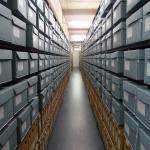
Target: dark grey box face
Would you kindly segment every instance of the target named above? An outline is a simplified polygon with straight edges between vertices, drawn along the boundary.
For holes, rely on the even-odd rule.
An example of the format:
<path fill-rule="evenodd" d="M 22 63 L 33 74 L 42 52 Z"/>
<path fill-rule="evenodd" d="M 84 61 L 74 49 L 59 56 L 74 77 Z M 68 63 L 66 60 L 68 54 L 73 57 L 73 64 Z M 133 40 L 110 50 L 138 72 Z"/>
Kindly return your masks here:
<path fill-rule="evenodd" d="M 31 107 L 31 118 L 32 122 L 37 118 L 39 111 L 39 97 L 34 97 L 32 100 L 31 105 L 30 103 Z"/>
<path fill-rule="evenodd" d="M 27 7 L 28 5 L 26 0 L 15 0 L 11 1 L 13 0 L 8 0 L 8 4 L 9 6 L 12 10 L 13 11 L 14 11 L 16 15 L 20 15 L 24 17 L 25 18 L 27 18 Z"/>
<path fill-rule="evenodd" d="M 38 54 L 34 53 L 32 53 L 28 54 L 30 55 L 29 65 L 30 69 L 30 74 L 38 72 Z"/>
<path fill-rule="evenodd" d="M 150 115 L 149 117 L 150 111 L 150 104 L 149 100 L 150 90 L 146 88 L 137 88 L 137 99 L 136 103 L 137 101 L 136 106 L 136 115 L 137 117 L 143 125 L 145 125 L 146 128 L 150 129 Z"/>
<path fill-rule="evenodd" d="M 150 20 L 150 8 L 149 10 L 150 6 L 150 2 L 148 2 L 145 6 L 144 4 L 143 11 L 143 40 L 145 40 L 150 39 L 150 24 L 149 26 Z"/>
<path fill-rule="evenodd" d="M 148 48 L 149 49 L 145 49 L 145 70 L 144 77 L 144 81 L 146 84 L 150 84 L 150 49 Z"/>
<path fill-rule="evenodd" d="M 144 50 L 131 50 L 133 51 L 128 51 L 124 53 L 124 75 L 130 78 L 137 80 L 144 80 Z"/>
<path fill-rule="evenodd" d="M 47 102 L 47 89 L 45 88 L 40 94 L 40 110 L 42 110 L 45 106 Z"/>
<path fill-rule="evenodd" d="M 133 148 L 134 149 L 136 149 L 138 140 L 138 135 L 139 125 L 135 118 L 127 112 L 125 110 L 124 116 L 125 124 L 124 122 L 125 130 L 125 134 L 129 142 Z"/>
<path fill-rule="evenodd" d="M 45 55 L 43 54 L 39 54 L 39 69 L 40 71 L 45 69 Z"/>
<path fill-rule="evenodd" d="M 129 81 L 123 81 L 123 102 L 124 106 L 128 109 L 134 114 L 135 114 L 136 102 L 136 97 L 137 87 L 139 87 L 135 84 Z"/>
<path fill-rule="evenodd" d="M 44 44 L 45 46 L 45 43 L 44 36 L 41 34 L 39 34 L 39 50 L 44 51 L 45 49 Z"/>
<path fill-rule="evenodd" d="M 114 5 L 113 8 L 113 24 L 117 23 L 119 20 L 127 18 L 126 17 L 126 1 L 124 0 L 117 0 Z"/>
<path fill-rule="evenodd" d="M 139 134 L 139 140 L 138 147 L 139 147 L 145 150 L 148 150 L 150 146 L 150 136 L 149 132 L 141 128 L 140 127 Z"/>
<path fill-rule="evenodd" d="M 42 91 L 46 86 L 46 72 L 42 72 L 44 73 L 39 74 L 38 79 L 39 77 L 38 81 L 39 83 L 39 87 L 38 85 L 40 91 Z"/>
<path fill-rule="evenodd" d="M 31 126 L 31 114 L 30 116 L 31 112 L 31 107 L 29 106 L 25 108 L 17 117 L 18 131 L 18 141 L 19 143 L 23 141 L 24 138 Z"/>
<path fill-rule="evenodd" d="M 42 11 L 44 14 L 44 1 L 42 0 L 36 0 L 37 7 L 41 10 L 39 11 Z"/>
<path fill-rule="evenodd" d="M 111 55 L 110 54 L 106 54 L 106 68 L 107 70 L 111 70 Z"/>
<path fill-rule="evenodd" d="M 0 146 L 1 150 L 6 149 L 11 150 L 15 150 L 17 146 L 17 122 L 18 121 L 14 120 L 9 124 L 8 124 L 6 128 L 2 133 L 1 131 L 0 138 Z"/>
<path fill-rule="evenodd" d="M 37 93 L 38 87 L 37 89 L 38 83 L 38 77 L 36 76 L 32 76 L 34 77 L 29 78 L 27 82 L 28 82 L 28 100 L 31 101 L 36 95 L 37 97 Z"/>
<path fill-rule="evenodd" d="M 12 37 L 12 43 L 18 45 L 22 46 L 26 46 L 26 24 L 19 19 L 14 16 L 13 15 L 12 25 L 13 23 L 13 27 L 12 30 L 13 28 L 12 32 L 13 30 Z"/>
<path fill-rule="evenodd" d="M 29 74 L 29 56 L 27 52 L 14 52 L 14 57 L 15 55 L 14 59 L 15 63 L 14 61 L 15 66 L 14 71 L 15 69 L 14 77 L 16 78 L 20 78 Z"/>
<path fill-rule="evenodd" d="M 112 79 L 111 74 L 106 72 L 106 87 L 108 91 L 112 91 L 111 90 Z"/>
<path fill-rule="evenodd" d="M 8 42 L 12 42 L 12 18 L 11 14 L 12 15 L 10 10 L 1 4 L 0 5 L 0 40 L 3 41 Z"/>
<path fill-rule="evenodd" d="M 125 22 L 121 22 L 120 24 L 116 26 L 113 30 L 113 48 L 115 48 L 123 46 L 126 44 L 126 33 L 125 26 Z"/>
<path fill-rule="evenodd" d="M 12 80 L 12 51 L 6 50 L 0 50 L 0 84 L 3 83 L 7 82 Z"/>
<path fill-rule="evenodd" d="M 27 46 L 33 48 L 39 49 L 39 34 L 37 29 L 32 25 L 27 25 Z"/>
<path fill-rule="evenodd" d="M 32 23 L 35 27 L 36 25 L 37 19 L 36 21 L 37 17 L 36 19 L 37 10 L 35 4 L 30 0 L 28 0 L 28 7 L 27 8 L 28 12 L 27 15 L 28 13 L 27 18 L 30 23 Z"/>
<path fill-rule="evenodd" d="M 5 89 L 1 89 L 0 92 L 0 100 L 1 98 L 0 105 L 0 129 L 11 119 L 12 119 L 14 114 L 13 113 L 13 102 L 14 94 L 12 89 L 11 88 L 7 88 Z"/>
<path fill-rule="evenodd" d="M 127 30 L 126 37 L 126 43 L 129 44 L 138 42 L 142 41 L 142 30 L 143 32 L 142 27 L 143 22 L 142 24 L 143 20 L 142 19 L 142 12 L 143 14 L 142 8 L 140 9 L 130 16 L 126 21 L 126 32 Z"/>
<path fill-rule="evenodd" d="M 15 114 L 23 108 L 28 102 L 28 95 L 27 97 L 28 93 L 27 90 L 28 86 L 27 81 L 22 81 L 24 82 L 21 82 L 17 84 L 12 87 L 15 94 L 14 101 L 13 100 L 14 114 Z"/>
<path fill-rule="evenodd" d="M 45 29 L 44 25 L 45 26 L 44 20 L 45 22 L 44 17 L 41 13 L 38 13 L 37 23 L 38 27 L 38 29 L 44 33 L 44 27 Z"/>
<path fill-rule="evenodd" d="M 126 8 L 127 12 L 127 13 L 133 9 L 136 5 L 142 1 L 143 0 L 133 0 L 135 1 L 131 0 L 127 0 L 127 10 Z"/>
<path fill-rule="evenodd" d="M 115 119 L 118 125 L 123 125 L 124 123 L 124 109 L 122 103 L 118 102 L 117 100 L 113 98 L 112 101 L 112 112 Z"/>
<path fill-rule="evenodd" d="M 112 49 L 113 45 L 112 46 L 113 42 L 112 32 L 109 32 L 106 36 L 106 49 L 108 50 Z"/>

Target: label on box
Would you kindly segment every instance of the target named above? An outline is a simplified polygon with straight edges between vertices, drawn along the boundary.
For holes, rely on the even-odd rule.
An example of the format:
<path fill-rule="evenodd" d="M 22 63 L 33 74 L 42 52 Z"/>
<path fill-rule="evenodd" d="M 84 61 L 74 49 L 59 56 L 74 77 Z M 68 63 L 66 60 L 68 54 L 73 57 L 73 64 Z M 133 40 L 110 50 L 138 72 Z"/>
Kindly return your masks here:
<path fill-rule="evenodd" d="M 127 30 L 127 38 L 131 38 L 133 34 L 133 31 L 132 27 L 128 27 Z"/>
<path fill-rule="evenodd" d="M 27 128 L 27 125 L 26 120 L 22 125 L 22 133 L 24 133 L 25 132 Z"/>
<path fill-rule="evenodd" d="M 39 64 L 40 62 L 40 67 L 44 66 L 43 65 L 43 61 L 41 59 L 40 61 Z"/>
<path fill-rule="evenodd" d="M 125 61 L 125 70 L 128 70 L 129 72 L 130 68 L 130 62 L 129 61 Z"/>
<path fill-rule="evenodd" d="M 114 36 L 113 40 L 115 44 L 117 41 L 117 35 L 114 35 Z"/>
<path fill-rule="evenodd" d="M 43 46 L 42 45 L 42 40 L 39 40 L 39 47 Z"/>
<path fill-rule="evenodd" d="M 106 85 L 108 85 L 108 79 L 106 79 Z"/>
<path fill-rule="evenodd" d="M 138 112 L 144 116 L 145 118 L 145 104 L 140 101 L 138 101 L 137 108 Z"/>
<path fill-rule="evenodd" d="M 32 95 L 34 93 L 34 89 L 35 88 L 31 87 L 29 89 L 29 95 Z"/>
<path fill-rule="evenodd" d="M 18 62 L 18 71 L 23 71 L 23 62 Z"/>
<path fill-rule="evenodd" d="M 115 84 L 112 84 L 112 90 L 115 91 Z"/>
<path fill-rule="evenodd" d="M 145 32 L 150 31 L 150 14 L 149 16 L 145 18 Z"/>
<path fill-rule="evenodd" d="M 4 112 L 4 107 L 0 107 L 0 120 L 2 120 L 4 118 L 5 114 L 4 115 L 5 110 Z"/>
<path fill-rule="evenodd" d="M 111 62 L 111 66 L 114 67 L 115 65 L 115 60 L 112 60 Z"/>
<path fill-rule="evenodd" d="M 102 66 L 104 64 L 104 60 L 102 58 Z"/>
<path fill-rule="evenodd" d="M 15 105 L 17 106 L 22 103 L 22 95 L 17 95 L 15 99 Z"/>
<path fill-rule="evenodd" d="M 146 75 L 149 76 L 150 76 L 150 63 L 147 63 L 146 71 Z"/>
<path fill-rule="evenodd" d="M 39 27 L 42 31 L 44 27 L 44 26 L 43 22 L 40 18 L 39 23 Z"/>
<path fill-rule="evenodd" d="M 48 60 L 45 60 L 45 64 L 47 67 L 48 63 Z"/>
<path fill-rule="evenodd" d="M 32 112 L 32 117 L 34 117 L 36 113 L 36 109 L 33 109 Z"/>
<path fill-rule="evenodd" d="M 125 90 L 124 92 L 124 99 L 128 104 L 129 99 L 129 95 Z"/>
<path fill-rule="evenodd" d="M 28 10 L 28 14 L 30 18 L 33 18 L 33 13 L 32 9 L 29 8 Z"/>
<path fill-rule="evenodd" d="M 13 26 L 13 34 L 16 38 L 20 38 L 20 31 L 17 27 Z"/>
<path fill-rule="evenodd" d="M 33 61 L 31 61 L 30 66 L 32 68 L 36 67 L 35 66 L 35 62 Z"/>
<path fill-rule="evenodd" d="M 2 75 L 2 64 L 0 62 L 0 75 Z"/>
<path fill-rule="evenodd" d="M 109 64 L 107 59 L 106 62 L 106 66 L 110 65 Z"/>
<path fill-rule="evenodd" d="M 125 131 L 128 136 L 129 136 L 130 130 L 129 129 L 129 125 L 128 127 L 127 123 L 125 123 Z"/>
<path fill-rule="evenodd" d="M 140 145 L 140 150 L 147 150 L 143 144 L 141 142 Z"/>
<path fill-rule="evenodd" d="M 10 147 L 9 144 L 10 146 L 9 142 L 9 140 L 2 148 L 1 150 L 10 150 Z"/>
<path fill-rule="evenodd" d="M 47 78 L 46 76 L 46 82 L 50 81 L 49 80 L 48 76 Z"/>
<path fill-rule="evenodd" d="M 42 86 L 44 84 L 44 80 L 42 80 L 41 83 Z"/>
<path fill-rule="evenodd" d="M 113 16 L 115 20 L 117 16 L 117 11 L 116 10 L 113 12 Z"/>
<path fill-rule="evenodd" d="M 113 106 L 112 109 L 113 114 L 115 114 L 115 110 Z"/>

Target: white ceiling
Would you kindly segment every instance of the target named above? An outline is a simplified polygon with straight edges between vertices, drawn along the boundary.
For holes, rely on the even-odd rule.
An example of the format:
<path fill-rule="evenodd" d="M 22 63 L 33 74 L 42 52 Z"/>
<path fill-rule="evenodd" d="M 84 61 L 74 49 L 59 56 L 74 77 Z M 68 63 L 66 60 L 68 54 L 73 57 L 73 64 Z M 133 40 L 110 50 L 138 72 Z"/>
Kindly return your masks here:
<path fill-rule="evenodd" d="M 69 40 L 74 41 L 83 41 L 88 30 L 92 22 L 98 7 L 100 3 L 100 0 L 60 0 L 61 6 L 62 6 L 63 14 L 65 18 L 65 20 L 68 26 L 68 29 L 71 39 Z"/>

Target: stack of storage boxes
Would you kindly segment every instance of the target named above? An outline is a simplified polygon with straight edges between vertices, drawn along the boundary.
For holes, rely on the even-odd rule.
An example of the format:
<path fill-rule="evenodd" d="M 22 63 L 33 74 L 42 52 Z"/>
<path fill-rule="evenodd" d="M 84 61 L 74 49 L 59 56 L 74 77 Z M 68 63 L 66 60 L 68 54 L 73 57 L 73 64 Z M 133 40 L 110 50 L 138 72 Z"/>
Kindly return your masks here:
<path fill-rule="evenodd" d="M 149 119 L 148 115 L 150 110 L 149 106 L 149 102 L 148 98 L 150 94 L 149 86 L 150 82 L 150 67 L 149 63 L 150 57 L 150 45 L 145 43 L 150 41 L 150 27 L 149 25 L 150 21 L 150 17 L 149 12 L 150 2 L 147 0 L 142 1 L 142 0 L 135 1 L 127 0 L 103 0 L 99 9 L 94 19 L 93 24 L 87 35 L 87 37 L 83 44 L 82 49 L 82 67 L 89 76 L 93 83 L 98 82 L 96 89 L 100 89 L 98 95 L 102 97 L 103 101 L 108 109 L 111 113 L 114 119 L 118 126 L 124 126 L 126 138 L 129 143 L 134 150 L 141 149 L 148 150 L 149 148 L 150 135 L 149 130 Z M 101 41 L 101 48 L 95 53 L 93 46 L 97 41 Z M 95 31 L 101 33 L 97 39 L 94 38 Z M 101 70 L 98 76 L 96 76 L 97 73 L 95 67 Z M 98 22 L 96 28 L 94 23 Z M 95 61 L 95 57 L 98 60 L 100 61 Z"/>
<path fill-rule="evenodd" d="M 4 2 L 0 2 L 0 41 L 1 45 L 6 47 L 6 49 L 0 49 L 0 84 L 1 88 L 0 93 L 0 149 L 8 149 L 15 150 L 18 144 L 22 143 L 22 142 L 39 114 L 39 111 L 42 111 L 46 106 L 52 96 L 53 92 L 64 78 L 69 69 L 70 65 L 69 50 L 69 44 L 64 34 L 56 20 L 46 1 L 42 0 L 32 1 L 34 0 L 20 0 L 22 1 L 14 0 L 8 0 Z M 58 33 L 55 38 L 54 33 Z"/>

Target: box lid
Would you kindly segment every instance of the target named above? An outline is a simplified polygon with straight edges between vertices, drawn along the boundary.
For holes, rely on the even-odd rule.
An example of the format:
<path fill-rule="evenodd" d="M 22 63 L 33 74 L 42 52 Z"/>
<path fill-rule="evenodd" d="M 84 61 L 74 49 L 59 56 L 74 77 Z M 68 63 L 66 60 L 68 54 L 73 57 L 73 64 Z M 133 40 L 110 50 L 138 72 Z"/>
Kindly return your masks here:
<path fill-rule="evenodd" d="M 29 54 L 31 59 L 34 60 L 38 60 L 38 54 L 36 53 L 31 53 Z"/>
<path fill-rule="evenodd" d="M 34 97 L 32 100 L 31 105 L 31 109 L 35 108 L 35 107 L 39 106 L 39 97 Z M 38 109 L 39 109 L 39 108 L 38 107 Z"/>
<path fill-rule="evenodd" d="M 39 74 L 39 77 L 43 79 L 44 78 L 46 77 L 46 73 L 44 72 L 43 72 Z"/>
<path fill-rule="evenodd" d="M 29 115 L 30 117 L 31 110 L 31 106 L 27 106 L 27 107 L 23 109 L 21 113 L 17 116 L 17 119 L 23 123 L 26 119 Z"/>
<path fill-rule="evenodd" d="M 37 8 L 36 7 L 31 0 L 28 0 L 28 6 L 33 10 L 36 12 L 37 12 Z"/>
<path fill-rule="evenodd" d="M 117 9 L 115 8 L 119 6 L 118 5 L 122 2 L 126 2 L 126 0 L 116 0 L 116 1 L 113 6 L 113 9 Z"/>
<path fill-rule="evenodd" d="M 120 23 L 113 29 L 113 34 L 121 30 L 126 29 L 126 25 L 124 21 Z"/>
<path fill-rule="evenodd" d="M 150 13 L 150 2 L 146 3 L 143 7 L 143 13 L 144 15 Z"/>
<path fill-rule="evenodd" d="M 43 40 L 44 40 L 44 34 L 43 36 L 40 32 L 39 34 L 39 38 Z"/>
<path fill-rule="evenodd" d="M 12 20 L 12 15 L 11 10 L 1 4 L 0 5 L 0 15 L 10 20 Z"/>
<path fill-rule="evenodd" d="M 17 57 L 19 57 L 17 58 L 21 60 L 25 60 L 29 59 L 29 55 L 28 52 L 15 52 Z"/>
<path fill-rule="evenodd" d="M 124 111 L 124 107 L 123 107 L 122 103 L 113 98 L 112 101 L 112 105 L 115 109 L 116 112 Z"/>
<path fill-rule="evenodd" d="M 14 132 L 17 128 L 17 120 L 15 119 L 9 124 L 8 125 L 4 131 L 1 131 L 0 136 L 0 145 L 2 145 L 2 146 L 6 144 L 6 143 L 9 139 L 10 137 Z"/>
<path fill-rule="evenodd" d="M 109 31 L 106 35 L 106 39 L 112 36 L 112 31 Z"/>
<path fill-rule="evenodd" d="M 128 126 L 129 124 L 129 128 L 134 129 L 134 132 L 135 130 L 137 134 L 138 133 L 139 125 L 138 123 L 131 114 L 125 111 L 124 114 L 125 124 L 126 122 Z"/>
<path fill-rule="evenodd" d="M 28 85 L 26 80 L 25 80 L 21 82 L 17 84 L 16 84 L 12 87 L 15 93 L 18 94 L 22 92 L 29 87 L 28 86 Z"/>
<path fill-rule="evenodd" d="M 8 88 L 4 88 L 0 90 L 0 106 L 4 104 L 9 100 L 14 97 L 14 93 L 12 88 L 10 87 L 6 87 Z"/>
<path fill-rule="evenodd" d="M 106 78 L 111 79 L 112 77 L 111 73 L 106 72 Z"/>
<path fill-rule="evenodd" d="M 116 51 L 118 52 L 111 53 L 111 58 L 123 58 L 124 57 L 124 53 L 120 51 Z"/>
<path fill-rule="evenodd" d="M 128 18 L 127 17 L 126 24 L 128 26 L 137 21 L 138 20 L 142 19 L 143 15 L 143 8 L 140 9 L 133 14 Z"/>
<path fill-rule="evenodd" d="M 45 55 L 43 54 L 39 54 L 39 58 L 43 60 L 45 59 Z"/>
<path fill-rule="evenodd" d="M 125 79 L 117 76 L 112 75 L 112 82 L 118 84 L 120 86 L 124 85 L 123 84 L 123 79 Z"/>
<path fill-rule="evenodd" d="M 124 54 L 124 58 L 127 59 L 139 59 L 137 60 L 141 59 L 145 59 L 145 56 L 144 52 L 146 52 L 142 49 L 140 50 L 135 50 L 125 51 Z"/>
<path fill-rule="evenodd" d="M 136 93 L 138 85 L 134 84 L 133 82 L 127 81 L 123 81 L 123 89 L 129 92 L 130 93 L 134 94 L 135 96 L 136 94 Z"/>
<path fill-rule="evenodd" d="M 34 77 L 29 78 L 27 81 L 30 87 L 31 86 L 32 86 L 38 82 L 38 77 L 36 76 L 32 76 Z"/>
<path fill-rule="evenodd" d="M 12 21 L 14 25 L 25 30 L 26 30 L 26 23 L 25 23 L 16 17 L 14 16 L 12 16 Z"/>
<path fill-rule="evenodd" d="M 12 52 L 11 50 L 0 49 L 0 60 L 9 60 L 13 59 Z"/>
<path fill-rule="evenodd" d="M 146 88 L 142 88 L 138 87 L 137 90 L 137 98 L 141 100 L 143 102 L 148 105 L 150 105 L 150 99 L 149 101 L 150 94 L 150 90 Z"/>

